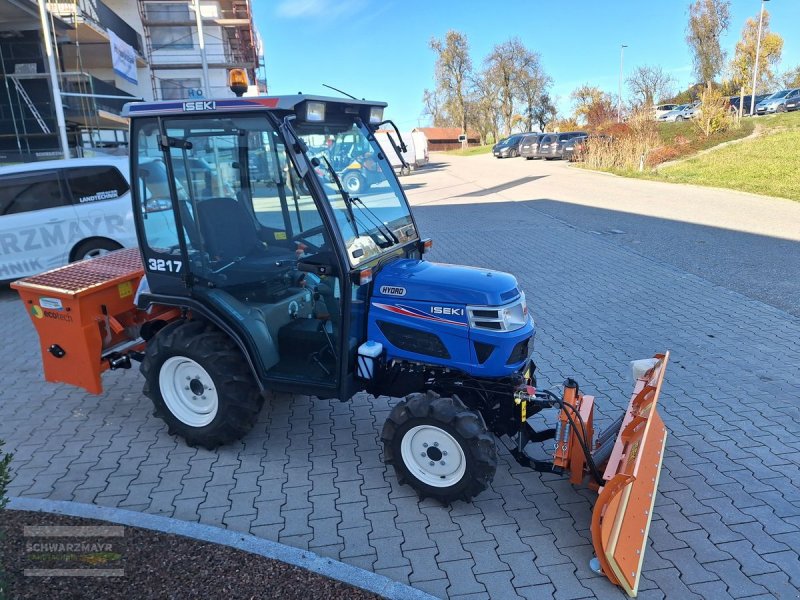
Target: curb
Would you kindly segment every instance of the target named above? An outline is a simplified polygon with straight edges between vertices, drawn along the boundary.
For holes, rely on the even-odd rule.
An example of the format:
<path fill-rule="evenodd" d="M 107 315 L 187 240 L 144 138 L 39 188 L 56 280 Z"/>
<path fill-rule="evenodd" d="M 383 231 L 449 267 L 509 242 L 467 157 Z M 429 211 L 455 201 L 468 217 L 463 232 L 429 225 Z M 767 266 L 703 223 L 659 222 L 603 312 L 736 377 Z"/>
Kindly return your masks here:
<path fill-rule="evenodd" d="M 306 551 L 251 535 L 209 525 L 183 521 L 167 517 L 114 508 L 76 502 L 17 497 L 10 497 L 6 509 L 49 513 L 102 520 L 118 524 L 187 537 L 226 546 L 293 565 L 385 597 L 392 600 L 437 600 L 437 598 L 417 589 L 372 572 Z"/>

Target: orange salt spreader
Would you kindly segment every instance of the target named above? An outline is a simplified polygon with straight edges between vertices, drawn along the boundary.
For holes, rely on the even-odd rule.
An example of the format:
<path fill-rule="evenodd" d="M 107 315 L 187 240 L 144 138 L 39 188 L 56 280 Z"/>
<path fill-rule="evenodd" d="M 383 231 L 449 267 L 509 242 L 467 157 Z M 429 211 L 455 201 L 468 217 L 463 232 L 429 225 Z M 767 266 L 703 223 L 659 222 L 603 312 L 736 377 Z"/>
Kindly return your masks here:
<path fill-rule="evenodd" d="M 130 367 L 130 355 L 144 349 L 148 323 L 172 320 L 180 314 L 178 309 L 163 307 L 150 313 L 136 309 L 134 302 L 134 296 L 144 273 L 138 249 L 126 249 L 85 261 L 78 262 L 14 282 L 10 286 L 17 290 L 36 328 L 40 343 L 45 379 L 50 382 L 75 385 L 95 394 L 102 393 L 101 373 L 110 369 Z"/>

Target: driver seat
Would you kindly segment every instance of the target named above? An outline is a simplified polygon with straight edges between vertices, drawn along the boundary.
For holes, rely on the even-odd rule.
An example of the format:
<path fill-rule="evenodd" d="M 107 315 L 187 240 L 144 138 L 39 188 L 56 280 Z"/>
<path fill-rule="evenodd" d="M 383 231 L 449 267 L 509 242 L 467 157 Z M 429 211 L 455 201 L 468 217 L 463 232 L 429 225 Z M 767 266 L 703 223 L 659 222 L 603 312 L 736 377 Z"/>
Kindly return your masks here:
<path fill-rule="evenodd" d="M 224 263 L 255 254 L 264 253 L 264 246 L 258 237 L 257 226 L 253 217 L 243 203 L 228 197 L 216 197 L 197 202 L 197 223 L 206 251 L 212 260 Z"/>

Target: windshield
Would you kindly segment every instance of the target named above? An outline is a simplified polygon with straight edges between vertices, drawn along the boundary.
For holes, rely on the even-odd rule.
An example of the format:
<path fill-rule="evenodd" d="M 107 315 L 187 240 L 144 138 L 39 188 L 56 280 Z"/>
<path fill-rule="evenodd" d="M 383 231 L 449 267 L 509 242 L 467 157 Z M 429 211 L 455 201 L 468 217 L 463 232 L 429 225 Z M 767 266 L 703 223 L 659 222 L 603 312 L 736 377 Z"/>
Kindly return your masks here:
<path fill-rule="evenodd" d="M 320 183 L 334 212 L 337 224 L 344 240 L 351 266 L 355 266 L 379 254 L 418 238 L 408 205 L 385 154 L 369 131 L 361 124 L 352 124 L 337 126 L 329 124 L 293 124 L 298 135 L 307 145 L 314 164 L 313 173 Z"/>
<path fill-rule="evenodd" d="M 789 92 L 789 90 L 783 90 L 773 94 L 773 95 L 768 98 L 772 100 L 779 99 L 780 99 L 787 95 Z"/>

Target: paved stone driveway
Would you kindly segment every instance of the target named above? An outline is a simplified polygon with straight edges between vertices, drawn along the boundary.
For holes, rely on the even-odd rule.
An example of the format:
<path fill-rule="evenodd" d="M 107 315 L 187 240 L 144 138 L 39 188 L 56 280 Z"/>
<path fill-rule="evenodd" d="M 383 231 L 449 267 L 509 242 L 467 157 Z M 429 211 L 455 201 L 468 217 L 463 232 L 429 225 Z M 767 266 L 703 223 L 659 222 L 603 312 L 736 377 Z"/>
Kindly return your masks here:
<path fill-rule="evenodd" d="M 0 435 L 15 454 L 12 495 L 96 503 L 218 525 L 304 548 L 383 574 L 444 598 L 622 598 L 621 592 L 586 567 L 592 553 L 588 528 L 593 495 L 555 476 L 527 472 L 503 452 L 494 485 L 473 503 L 444 508 L 431 501 L 419 502 L 411 488 L 398 486 L 393 473 L 382 465 L 378 433 L 394 399 L 359 396 L 349 403 L 280 395 L 268 401 L 253 432 L 240 443 L 213 452 L 190 448 L 170 437 L 141 392 L 139 371 L 107 373 L 106 394 L 96 397 L 62 386 L 41 384 L 34 331 L 13 293 L 0 293 L 3 381 L 0 391 Z M 670 348 L 673 354 L 660 407 L 670 434 L 644 569 L 640 598 L 797 598 L 800 585 L 800 409 L 800 319 L 570 227 L 519 203 L 484 204 L 472 197 L 466 205 L 420 206 L 416 213 L 425 234 L 435 237 L 433 259 L 497 268 L 518 274 L 537 322 L 536 345 L 542 380 L 554 386 L 571 374 L 600 399 L 600 427 L 626 405 L 630 388 L 628 361 Z"/>

